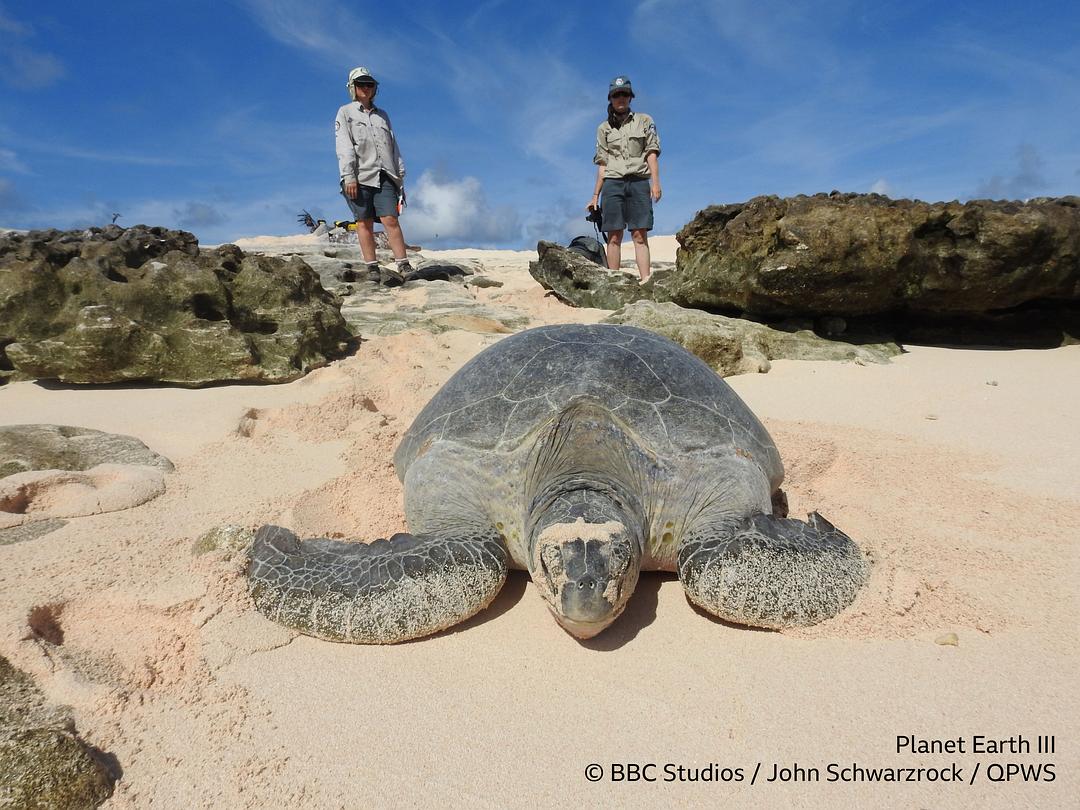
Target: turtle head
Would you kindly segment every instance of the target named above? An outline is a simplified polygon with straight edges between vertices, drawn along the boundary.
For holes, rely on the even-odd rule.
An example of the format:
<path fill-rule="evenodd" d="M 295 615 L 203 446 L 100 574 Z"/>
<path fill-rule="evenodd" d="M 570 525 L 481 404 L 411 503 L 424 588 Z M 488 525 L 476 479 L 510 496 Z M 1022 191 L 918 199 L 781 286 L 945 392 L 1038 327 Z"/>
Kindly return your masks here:
<path fill-rule="evenodd" d="M 582 517 L 572 522 L 557 522 L 546 526 L 535 538 L 529 562 L 533 580 L 561 626 L 574 636 L 585 639 L 595 636 L 615 620 L 623 610 L 637 582 L 641 563 L 641 553 L 621 522 L 587 523 Z"/>

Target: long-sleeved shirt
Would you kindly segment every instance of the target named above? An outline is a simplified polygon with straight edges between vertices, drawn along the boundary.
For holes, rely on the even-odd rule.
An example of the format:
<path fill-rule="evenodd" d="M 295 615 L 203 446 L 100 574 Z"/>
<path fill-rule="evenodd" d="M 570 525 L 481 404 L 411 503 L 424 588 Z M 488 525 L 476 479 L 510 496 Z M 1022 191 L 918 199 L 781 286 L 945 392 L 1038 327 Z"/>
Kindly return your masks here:
<path fill-rule="evenodd" d="M 340 178 L 343 183 L 356 182 L 362 185 L 378 187 L 380 171 L 385 171 L 400 189 L 404 182 L 405 166 L 388 116 L 382 109 L 375 107 L 366 111 L 360 103 L 355 101 L 340 107 L 335 120 L 335 136 Z"/>

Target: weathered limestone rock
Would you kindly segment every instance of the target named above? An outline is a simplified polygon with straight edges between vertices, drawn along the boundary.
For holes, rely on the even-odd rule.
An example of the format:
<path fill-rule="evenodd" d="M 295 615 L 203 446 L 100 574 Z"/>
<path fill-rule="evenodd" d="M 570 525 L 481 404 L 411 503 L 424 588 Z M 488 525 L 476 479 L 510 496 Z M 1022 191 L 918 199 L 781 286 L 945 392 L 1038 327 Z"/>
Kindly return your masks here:
<path fill-rule="evenodd" d="M 612 271 L 600 266 L 578 253 L 551 242 L 539 241 L 537 248 L 539 261 L 531 262 L 529 268 L 531 275 L 546 289 L 552 290 L 562 299 L 576 306 L 614 310 L 633 302 L 651 297 L 651 284 L 641 285 L 636 274 Z"/>
<path fill-rule="evenodd" d="M 357 290 L 344 299 L 342 313 L 354 333 L 364 338 L 393 335 L 411 329 L 421 329 L 436 334 L 454 330 L 462 330 L 485 334 L 509 334 L 527 327 L 531 319 L 521 311 L 477 301 L 461 283 L 436 280 L 425 282 L 408 282 L 405 286 L 391 289 L 374 285 L 356 285 Z M 408 302 L 402 300 L 403 293 L 420 292 L 422 287 L 422 295 L 410 295 Z"/>
<path fill-rule="evenodd" d="M 342 351 L 350 336 L 333 297 L 320 287 L 317 275 L 303 260 L 246 255 L 233 244 L 200 252 L 192 234 L 142 226 L 126 229 L 114 227 L 77 232 L 38 231 L 0 236 L 0 374 L 7 367 L 23 378 L 54 378 L 74 384 L 145 380 L 196 386 L 225 381 L 284 382 L 298 378 Z"/>
<path fill-rule="evenodd" d="M 722 376 L 769 371 L 771 360 L 782 359 L 853 361 L 857 363 L 884 363 L 902 351 L 897 345 L 890 343 L 858 345 L 823 338 L 808 329 L 786 332 L 753 321 L 710 314 L 696 310 L 682 308 L 674 304 L 640 301 L 621 309 L 604 319 L 605 323 L 629 324 L 656 332 L 680 344 L 706 362 Z"/>
<path fill-rule="evenodd" d="M 48 704 L 44 696 L 28 675 L 13 667 L 4 657 L 0 656 L 0 808 L 95 808 L 112 795 L 114 778 L 100 756 L 77 735 L 72 718 L 59 708 Z"/>
<path fill-rule="evenodd" d="M 501 286 L 503 282 L 483 276 L 484 262 L 469 258 L 427 258 L 412 252 L 409 259 L 416 272 L 407 275 L 405 285 L 389 288 L 370 280 L 357 245 L 326 245 L 316 241 L 307 243 L 263 241 L 242 240 L 247 248 L 269 256 L 298 257 L 310 264 L 319 275 L 323 286 L 339 298 L 342 315 L 354 335 L 365 338 L 390 336 L 411 329 L 421 329 L 437 334 L 458 329 L 483 334 L 507 334 L 527 327 L 531 319 L 521 310 L 478 300 L 472 288 Z M 392 253 L 379 250 L 376 257 L 384 265 L 393 265 Z"/>
<path fill-rule="evenodd" d="M 55 470 L 84 471 L 103 463 L 143 465 L 155 467 L 164 471 L 173 471 L 173 465 L 168 459 L 154 452 L 135 437 L 109 433 L 81 427 L 45 424 L 0 425 L 0 478 L 16 473 L 37 470 Z"/>
<path fill-rule="evenodd" d="M 655 300 L 670 300 L 685 307 L 746 312 L 766 317 L 803 316 L 866 316 L 897 315 L 907 320 L 927 316 L 950 319 L 1035 305 L 1080 307 L 1080 198 L 1035 199 L 1026 203 L 985 201 L 933 203 L 837 192 L 790 198 L 756 197 L 747 202 L 706 208 L 679 232 L 678 272 L 657 283 Z"/>
<path fill-rule="evenodd" d="M 165 491 L 165 473 L 173 470 L 172 462 L 148 448 L 136 438 L 78 427 L 41 424 L 0 426 L 0 546 L 34 539 L 66 525 L 65 518 L 131 508 L 152 499 Z"/>

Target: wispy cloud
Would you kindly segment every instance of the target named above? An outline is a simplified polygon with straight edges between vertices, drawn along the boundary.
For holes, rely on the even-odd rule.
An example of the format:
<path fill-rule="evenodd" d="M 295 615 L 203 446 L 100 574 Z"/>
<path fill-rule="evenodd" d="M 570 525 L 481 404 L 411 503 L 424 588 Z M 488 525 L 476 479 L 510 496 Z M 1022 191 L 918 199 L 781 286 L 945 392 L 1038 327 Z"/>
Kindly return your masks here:
<path fill-rule="evenodd" d="M 19 159 L 18 155 L 12 150 L 0 147 L 0 171 L 22 174 L 31 174 L 29 167 Z"/>
<path fill-rule="evenodd" d="M 29 27 L 8 16 L 3 4 L 0 4 L 0 34 L 12 34 L 18 36 L 27 36 L 30 32 Z"/>
<path fill-rule="evenodd" d="M 563 173 L 569 165 L 580 165 L 582 159 L 569 155 L 572 146 L 581 152 L 581 141 L 590 144 L 589 131 L 603 118 L 604 104 L 597 102 L 596 82 L 587 80 L 552 48 L 538 50 L 516 44 L 512 47 L 498 41 L 486 43 L 456 40 L 441 35 L 439 50 L 449 76 L 451 93 L 459 109 L 472 120 L 485 128 L 504 133 L 512 145 L 526 156 L 544 161 L 548 169 Z"/>
<path fill-rule="evenodd" d="M 738 155 L 738 161 L 759 160 L 775 165 L 794 167 L 807 174 L 828 174 L 855 157 L 921 138 L 933 132 L 944 130 L 970 119 L 974 107 L 960 106 L 936 112 L 904 114 L 872 107 L 845 109 L 819 103 L 819 98 L 771 114 L 744 127 L 739 137 L 752 146 L 752 151 Z"/>
<path fill-rule="evenodd" d="M 364 16 L 356 16 L 345 3 L 328 0 L 309 0 L 303 4 L 288 0 L 238 0 L 266 33 L 281 43 L 304 51 L 329 67 L 339 69 L 346 65 L 350 67 L 360 63 L 378 65 L 380 70 L 392 71 L 396 76 L 405 77 L 410 71 L 410 38 L 395 29 L 395 7 L 367 4 Z"/>
<path fill-rule="evenodd" d="M 813 73 L 820 73 L 823 66 L 835 60 L 835 49 L 829 44 L 829 33 L 836 23 L 850 17 L 850 9 L 857 4 L 850 0 L 826 4 L 794 3 L 783 0 L 643 0 L 634 7 L 629 28 L 641 46 L 662 51 L 673 59 L 698 65 L 712 73 L 725 64 L 753 65 L 776 71 L 798 68 L 798 75 L 810 75 L 808 65 L 814 65 Z"/>
<path fill-rule="evenodd" d="M 51 53 L 20 47 L 10 47 L 7 56 L 7 68 L 4 72 L 4 79 L 12 87 L 29 90 L 47 87 L 65 77 L 66 70 L 62 62 Z"/>
<path fill-rule="evenodd" d="M 66 76 L 66 70 L 61 60 L 49 51 L 33 46 L 34 32 L 32 27 L 13 18 L 0 5 L 0 78 L 11 87 L 21 90 L 32 90 L 50 86 Z"/>
<path fill-rule="evenodd" d="M 149 166 L 187 166 L 198 165 L 195 160 L 188 158 L 150 155 L 121 151 L 109 151 L 81 148 L 62 143 L 35 141 L 24 139 L 19 142 L 20 149 L 61 157 L 96 162 Z"/>
<path fill-rule="evenodd" d="M 282 166 L 296 165 L 299 161 L 325 157 L 331 163 L 334 149 L 332 121 L 328 119 L 317 123 L 296 123 L 274 117 L 272 109 L 267 105 L 259 103 L 236 108 L 219 118 L 213 126 L 213 134 L 222 147 L 216 154 L 233 169 L 244 174 L 277 173 Z"/>

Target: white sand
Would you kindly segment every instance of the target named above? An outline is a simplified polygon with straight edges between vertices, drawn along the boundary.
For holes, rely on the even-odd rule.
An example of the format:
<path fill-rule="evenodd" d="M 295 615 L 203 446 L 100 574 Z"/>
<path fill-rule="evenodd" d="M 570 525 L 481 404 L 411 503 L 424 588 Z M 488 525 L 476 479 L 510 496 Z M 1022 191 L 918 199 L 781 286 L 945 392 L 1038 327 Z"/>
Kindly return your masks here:
<path fill-rule="evenodd" d="M 817 509 L 862 543 L 878 561 L 870 585 L 852 608 L 831 622 L 793 633 L 762 632 L 721 624 L 692 609 L 673 576 L 645 575 L 626 614 L 593 642 L 578 643 L 558 627 L 525 577 L 515 574 L 491 609 L 451 633 L 392 647 L 338 645 L 295 635 L 260 617 L 247 602 L 239 565 L 216 553 L 194 558 L 191 543 L 213 525 L 276 522 L 308 535 L 384 536 L 404 528 L 400 488 L 390 462 L 396 442 L 424 403 L 458 367 L 497 337 L 456 331 L 437 336 L 415 332 L 365 341 L 357 354 L 290 385 L 264 387 L 50 389 L 24 382 L 0 388 L 2 423 L 53 422 L 135 435 L 176 464 L 162 496 L 132 509 L 71 519 L 67 527 L 35 540 L 0 547 L 0 653 L 35 675 L 52 698 L 72 705 L 80 731 L 124 768 L 110 807 L 628 806 L 1068 806 L 1077 791 L 1077 551 L 1080 540 L 1080 435 L 1074 414 L 1080 395 L 1080 345 L 1048 351 L 988 351 L 915 348 L 886 367 L 778 360 L 770 373 L 728 380 L 768 426 L 785 459 L 791 514 Z M 604 313 L 566 308 L 534 286 L 523 268 L 531 253 L 454 251 L 481 260 L 506 286 L 477 293 L 529 310 L 538 323 L 598 320 Z M 955 738 L 1056 735 L 1057 755 L 897 755 L 896 735 Z M 592 784 L 583 776 L 587 764 L 616 762 L 743 768 L 744 782 Z M 828 784 L 826 765 L 946 766 L 955 760 L 968 780 L 977 761 L 983 770 L 975 784 Z M 1056 782 L 989 784 L 983 773 L 994 762 L 1057 763 Z M 818 783 L 762 783 L 774 763 L 821 768 Z M 59 647 L 34 641 L 27 625 L 52 615 L 64 633 Z M 951 631 L 959 646 L 934 643 Z"/>

